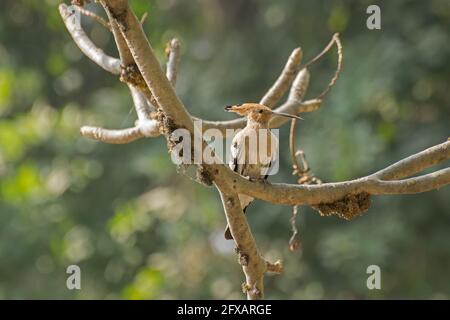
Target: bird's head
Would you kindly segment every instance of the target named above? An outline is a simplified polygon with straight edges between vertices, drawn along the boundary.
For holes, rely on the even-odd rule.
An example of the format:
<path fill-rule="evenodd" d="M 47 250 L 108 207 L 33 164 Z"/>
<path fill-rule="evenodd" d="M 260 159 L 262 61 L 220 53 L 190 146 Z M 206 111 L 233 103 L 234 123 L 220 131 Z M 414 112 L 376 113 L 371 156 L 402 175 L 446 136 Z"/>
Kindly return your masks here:
<path fill-rule="evenodd" d="M 280 116 L 293 118 L 302 120 L 302 118 L 297 116 L 285 113 L 276 112 L 269 108 L 263 105 L 255 103 L 246 103 L 242 104 L 234 105 L 230 106 L 226 106 L 225 110 L 229 112 L 234 112 L 242 116 L 246 116 L 250 120 L 260 123 L 264 123 L 269 121 L 274 116 Z"/>

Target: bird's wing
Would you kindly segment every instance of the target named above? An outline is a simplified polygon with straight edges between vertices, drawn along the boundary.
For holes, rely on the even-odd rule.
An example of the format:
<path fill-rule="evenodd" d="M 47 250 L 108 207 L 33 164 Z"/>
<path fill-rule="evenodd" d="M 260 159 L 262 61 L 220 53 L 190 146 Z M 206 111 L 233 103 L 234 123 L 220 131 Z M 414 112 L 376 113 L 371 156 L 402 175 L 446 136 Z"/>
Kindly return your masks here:
<path fill-rule="evenodd" d="M 273 175 L 277 173 L 279 168 L 279 144 L 278 139 L 271 131 L 271 137 L 273 145 L 270 162 L 268 166 L 262 170 L 263 175 L 265 180 L 269 177 L 267 176 Z"/>
<path fill-rule="evenodd" d="M 231 155 L 229 165 L 230 169 L 237 173 L 242 175 L 243 165 L 243 159 L 240 158 L 244 155 L 242 141 L 239 136 L 239 132 L 233 139 L 232 141 L 231 148 Z"/>

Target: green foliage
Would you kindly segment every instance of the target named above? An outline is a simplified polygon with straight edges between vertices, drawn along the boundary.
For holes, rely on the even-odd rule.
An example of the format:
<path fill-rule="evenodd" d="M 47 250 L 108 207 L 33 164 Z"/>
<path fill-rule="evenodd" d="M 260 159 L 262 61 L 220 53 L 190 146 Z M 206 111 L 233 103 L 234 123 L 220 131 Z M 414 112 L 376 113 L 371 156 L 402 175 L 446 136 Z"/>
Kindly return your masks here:
<path fill-rule="evenodd" d="M 0 298 L 110 298 L 133 299 L 184 298 L 243 298 L 240 287 L 243 277 L 230 243 L 223 240 L 224 217 L 218 195 L 213 188 L 206 188 L 178 173 L 169 158 L 163 139 L 149 139 L 122 146 L 96 143 L 79 136 L 78 129 L 83 123 L 117 128 L 131 125 L 135 117 L 127 87 L 84 57 L 74 45 L 59 16 L 56 1 L 25 1 L 3 0 L 0 15 Z M 304 115 L 305 120 L 299 126 L 299 141 L 316 175 L 327 182 L 353 178 L 372 172 L 398 159 L 445 140 L 448 136 L 450 93 L 448 82 L 450 63 L 448 1 L 386 1 L 381 4 L 382 31 L 370 31 L 365 27 L 367 1 L 252 1 L 246 0 L 193 2 L 176 0 L 130 1 L 139 16 L 148 11 L 145 31 L 163 64 L 165 43 L 173 36 L 180 37 L 183 52 L 177 90 L 191 113 L 207 119 L 232 119 L 223 110 L 223 105 L 258 100 L 276 77 L 293 48 L 301 44 L 306 60 L 317 54 L 335 32 L 340 32 L 345 53 L 343 74 L 318 112 Z M 248 210 L 248 217 L 261 251 L 270 259 L 282 258 L 286 267 L 285 275 L 266 278 L 266 298 L 450 298 L 450 215 L 449 188 L 412 196 L 375 198 L 368 214 L 349 222 L 332 217 L 322 218 L 310 209 L 301 207 L 299 221 L 302 248 L 294 254 L 288 251 L 290 208 L 257 203 Z M 333 72 L 337 58 L 331 52 L 316 66 L 312 67 L 310 98 L 323 89 Z M 92 39 L 110 55 L 117 55 L 112 37 L 98 24 L 83 17 L 83 23 Z M 287 127 L 281 131 L 282 172 L 270 180 L 293 182 L 288 154 Z M 65 287 L 66 266 L 77 263 L 82 269 L 82 290 L 72 292 Z M 382 290 L 375 292 L 366 289 L 366 267 L 372 264 L 380 265 L 382 272 Z M 88 8 L 102 14 L 98 7 L 91 3 Z"/>

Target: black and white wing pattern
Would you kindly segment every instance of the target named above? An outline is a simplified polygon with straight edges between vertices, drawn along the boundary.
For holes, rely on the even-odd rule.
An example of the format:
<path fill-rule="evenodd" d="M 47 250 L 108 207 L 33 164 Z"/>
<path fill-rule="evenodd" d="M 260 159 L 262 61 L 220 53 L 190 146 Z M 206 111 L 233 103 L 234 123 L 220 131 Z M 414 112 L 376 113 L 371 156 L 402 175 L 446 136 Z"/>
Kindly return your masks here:
<path fill-rule="evenodd" d="M 278 138 L 271 132 L 270 131 L 271 143 L 271 148 L 270 161 L 268 165 L 263 167 L 261 170 L 262 175 L 264 180 L 267 180 L 268 176 L 273 175 L 277 173 L 279 168 L 279 145 Z"/>

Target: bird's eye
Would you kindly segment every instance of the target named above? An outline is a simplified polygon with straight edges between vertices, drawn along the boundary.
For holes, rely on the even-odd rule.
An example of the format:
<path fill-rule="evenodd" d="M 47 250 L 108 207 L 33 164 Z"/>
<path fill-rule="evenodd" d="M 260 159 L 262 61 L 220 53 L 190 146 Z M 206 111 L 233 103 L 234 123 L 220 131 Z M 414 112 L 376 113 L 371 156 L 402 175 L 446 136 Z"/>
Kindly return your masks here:
<path fill-rule="evenodd" d="M 263 110 L 259 110 L 259 113 L 262 114 L 263 112 Z"/>

